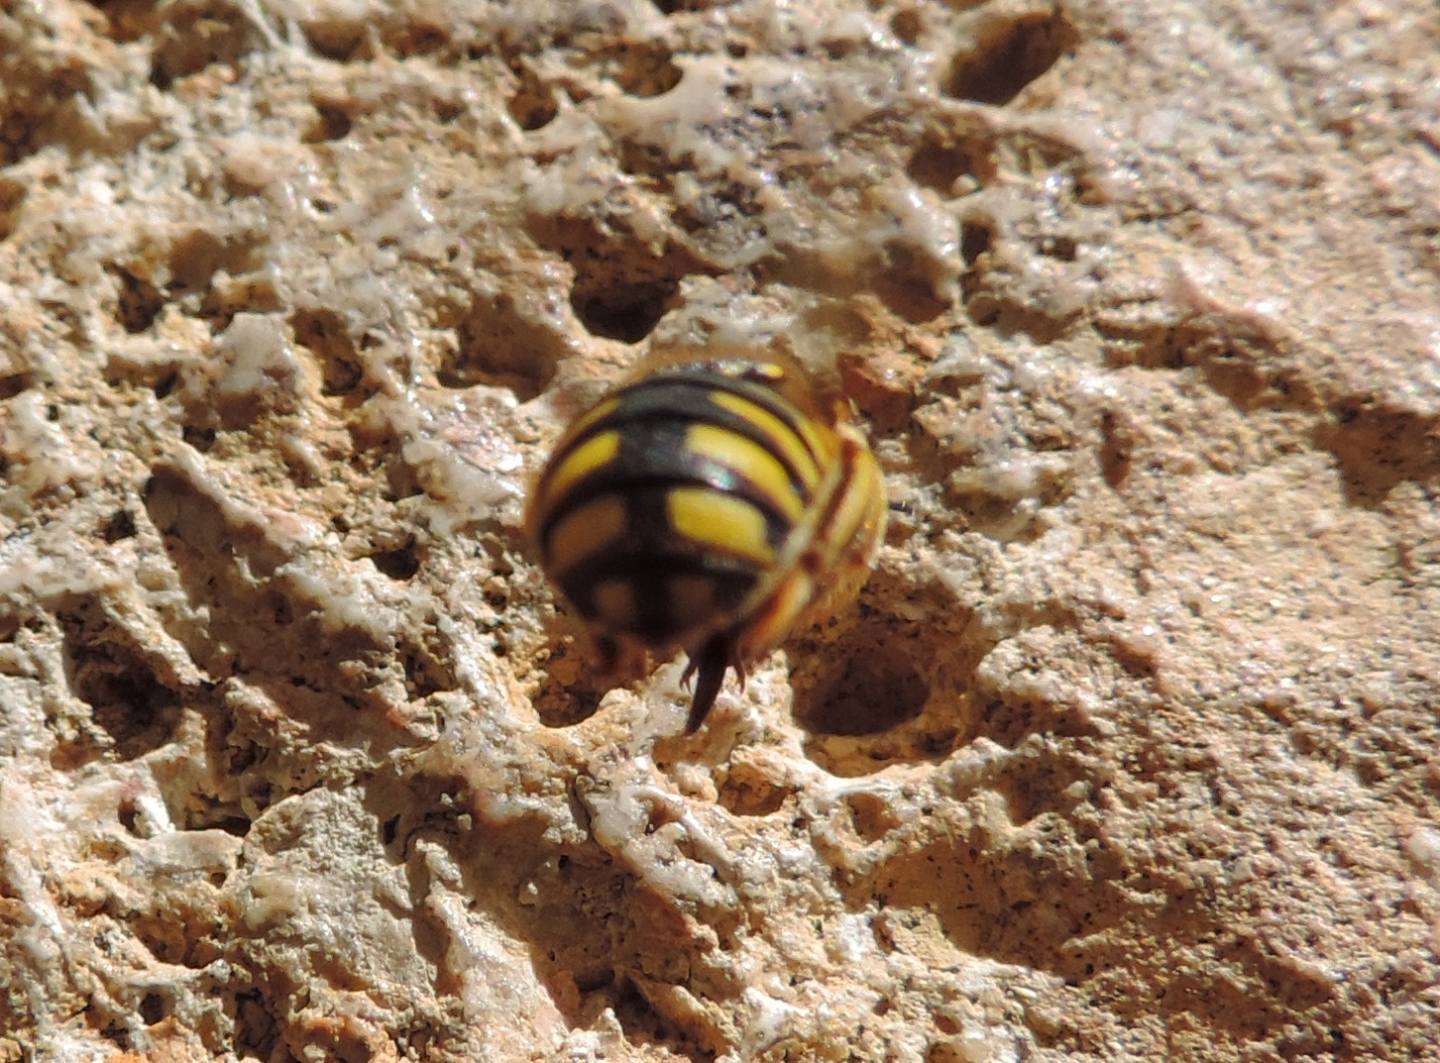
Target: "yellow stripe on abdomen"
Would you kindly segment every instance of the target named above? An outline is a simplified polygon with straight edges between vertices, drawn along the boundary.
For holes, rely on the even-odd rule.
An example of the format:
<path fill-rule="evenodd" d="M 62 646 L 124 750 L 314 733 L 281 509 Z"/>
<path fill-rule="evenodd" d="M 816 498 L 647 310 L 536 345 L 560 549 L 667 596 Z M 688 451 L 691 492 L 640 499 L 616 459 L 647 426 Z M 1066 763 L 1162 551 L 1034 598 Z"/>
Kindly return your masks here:
<path fill-rule="evenodd" d="M 759 565 L 773 562 L 774 553 L 767 539 L 767 523 L 763 512 L 744 500 L 707 487 L 677 487 L 667 492 L 666 501 L 668 520 L 672 530 L 701 551 L 712 551 L 741 558 Z"/>
<path fill-rule="evenodd" d="M 627 509 L 622 500 L 614 495 L 605 495 L 583 504 L 559 519 L 546 537 L 545 544 L 546 567 L 558 577 L 586 559 L 604 550 L 621 537 L 628 527 Z"/>
<path fill-rule="evenodd" d="M 784 467 L 770 452 L 750 439 L 724 428 L 705 424 L 690 426 L 686 434 L 686 447 L 692 452 L 720 463 L 748 480 L 771 506 L 791 523 L 798 521 L 804 510 L 804 502 L 796 492 Z"/>
<path fill-rule="evenodd" d="M 613 430 L 603 432 L 582 443 L 566 455 L 541 484 L 540 505 L 542 511 L 549 510 L 555 501 L 561 499 L 576 484 L 587 476 L 615 460 L 620 450 L 621 438 L 619 433 Z"/>
<path fill-rule="evenodd" d="M 764 435 L 770 448 L 776 452 L 793 468 L 806 488 L 813 490 L 820 479 L 819 469 L 802 440 L 783 420 L 756 403 L 739 395 L 717 390 L 709 396 L 713 404 L 746 421 Z"/>

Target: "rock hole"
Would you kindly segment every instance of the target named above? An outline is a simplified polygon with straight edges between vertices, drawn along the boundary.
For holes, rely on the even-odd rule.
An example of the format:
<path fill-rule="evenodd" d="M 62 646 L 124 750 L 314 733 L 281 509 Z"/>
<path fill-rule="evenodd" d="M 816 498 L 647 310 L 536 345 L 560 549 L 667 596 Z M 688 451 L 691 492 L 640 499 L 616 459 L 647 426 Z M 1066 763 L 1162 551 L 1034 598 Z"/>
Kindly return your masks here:
<path fill-rule="evenodd" d="M 444 24 L 411 12 L 405 19 L 399 32 L 387 34 L 384 40 L 386 47 L 395 55 L 402 59 L 435 55 L 445 50 L 452 43 L 448 27 Z"/>
<path fill-rule="evenodd" d="M 135 537 L 137 532 L 134 515 L 130 510 L 122 508 L 111 514 L 102 525 L 100 531 L 101 536 L 106 543 L 110 544 Z"/>
<path fill-rule="evenodd" d="M 455 677 L 447 665 L 426 647 L 406 642 L 400 646 L 400 661 L 403 669 L 407 696 L 414 701 L 418 701 L 438 692 L 456 689 L 457 683 Z"/>
<path fill-rule="evenodd" d="M 420 561 L 415 540 L 411 538 L 399 546 L 389 549 L 378 550 L 366 556 L 382 574 L 393 580 L 406 581 L 414 577 L 420 568 Z"/>
<path fill-rule="evenodd" d="M 1369 508 L 1383 503 L 1396 486 L 1404 482 L 1430 486 L 1440 479 L 1440 417 L 1426 415 L 1421 409 L 1352 394 L 1331 405 L 1331 419 L 1314 430 L 1315 443 L 1332 453 L 1343 475 L 1343 488 L 1348 502 Z"/>
<path fill-rule="evenodd" d="M 18 223 L 21 205 L 27 193 L 27 187 L 19 182 L 0 176 L 0 243 L 12 235 Z M 3 147 L 0 147 L 0 157 L 3 157 Z"/>
<path fill-rule="evenodd" d="M 743 760 L 731 762 L 729 770 L 719 789 L 718 800 L 722 807 L 738 816 L 768 816 L 779 810 L 795 789 L 782 778 L 777 779 L 774 771 L 765 765 Z"/>
<path fill-rule="evenodd" d="M 600 685 L 588 680 L 577 681 L 568 686 L 562 685 L 549 678 L 533 701 L 534 708 L 544 726 L 555 728 L 569 727 L 583 722 L 595 714 L 604 695 L 609 689 L 608 685 Z"/>
<path fill-rule="evenodd" d="M 155 0 L 89 0 L 90 4 L 107 17 L 105 36 L 117 43 L 129 43 L 139 39 L 151 30 L 154 19 Z"/>
<path fill-rule="evenodd" d="M 343 316 L 332 310 L 316 308 L 298 310 L 290 316 L 289 322 L 295 343 L 309 352 L 318 365 L 322 380 L 322 394 L 329 396 L 343 395 L 353 391 L 363 378 L 363 367 Z"/>
<path fill-rule="evenodd" d="M 223 239 L 206 230 L 195 229 L 178 239 L 171 249 L 168 263 L 172 278 L 170 286 L 171 294 L 207 292 L 215 274 L 222 270 L 233 276 L 251 272 L 260 266 L 256 251 L 261 241 L 247 237 L 235 237 Z"/>
<path fill-rule="evenodd" d="M 0 377 L 0 401 L 11 398 L 29 389 L 34 384 L 34 375 L 27 370 Z"/>
<path fill-rule="evenodd" d="M 961 226 L 961 259 L 968 265 L 973 265 L 979 257 L 991 248 L 994 235 L 993 230 L 988 223 L 970 220 L 964 220 Z"/>
<path fill-rule="evenodd" d="M 1131 470 L 1136 443 L 1134 426 L 1126 418 L 1112 410 L 1107 410 L 1102 413 L 1100 421 L 1101 444 L 1100 451 L 1100 462 L 1103 479 L 1113 489 L 1119 489 L 1127 479 Z"/>
<path fill-rule="evenodd" d="M 115 316 L 124 329 L 132 335 L 148 331 L 165 305 L 165 297 L 151 281 L 127 270 L 117 269 L 115 273 L 119 286 Z"/>
<path fill-rule="evenodd" d="M 592 993 L 613 985 L 616 976 L 613 968 L 602 966 L 597 966 L 590 968 L 578 968 L 572 973 L 577 988 L 580 993 Z"/>
<path fill-rule="evenodd" d="M 678 292 L 678 280 L 657 280 L 646 283 L 621 284 L 595 288 L 583 293 L 577 288 L 571 302 L 577 316 L 590 334 L 633 344 L 643 340 L 656 326 Z"/>
<path fill-rule="evenodd" d="M 957 194 L 956 183 L 962 179 L 975 175 L 975 167 L 971 150 L 967 145 L 933 135 L 927 135 L 912 155 L 907 166 L 907 174 L 919 184 L 934 190 L 943 196 L 949 197 Z"/>
<path fill-rule="evenodd" d="M 557 98 L 551 86 L 545 82 L 528 66 L 521 66 L 513 71 L 519 80 L 518 86 L 507 102 L 507 110 L 518 126 L 525 131 L 533 131 L 548 125 L 557 116 L 559 107 Z"/>
<path fill-rule="evenodd" d="M 141 1000 L 139 1007 L 140 1014 L 146 1025 L 154 1025 L 166 1017 L 170 1011 L 169 1003 L 164 996 L 157 992 L 150 992 L 145 994 Z"/>
<path fill-rule="evenodd" d="M 627 230 L 618 218 L 612 225 L 601 219 L 560 217 L 531 219 L 531 232 L 539 244 L 559 252 L 574 271 L 570 301 L 577 318 L 592 335 L 634 344 L 647 337 L 673 302 L 684 276 L 704 271 L 703 264 L 682 247 L 657 249 Z"/>
<path fill-rule="evenodd" d="M 1041 255 L 1068 262 L 1072 262 L 1076 260 L 1079 248 L 1078 242 L 1073 237 L 1052 235 L 1041 238 L 1037 249 Z"/>
<path fill-rule="evenodd" d="M 555 728 L 569 727 L 583 722 L 595 714 L 605 694 L 618 685 L 612 678 L 601 676 L 592 654 L 587 653 L 583 640 L 564 635 L 552 637 L 550 654 L 543 667 L 544 678 L 532 700 L 533 708 L 544 726 Z"/>
<path fill-rule="evenodd" d="M 823 655 L 823 662 L 796 668 L 792 674 L 796 721 L 808 730 L 821 735 L 862 736 L 880 734 L 920 715 L 929 697 L 929 685 L 911 661 L 907 649 L 861 624 L 835 644 L 816 648 L 812 656 Z"/>
<path fill-rule="evenodd" d="M 56 615 L 62 629 L 65 673 L 72 694 L 89 707 L 90 721 L 105 738 L 100 742 L 119 760 L 131 761 L 167 743 L 179 719 L 179 699 L 175 691 L 163 684 L 127 631 L 114 625 L 96 603 L 88 603 L 81 608 Z M 105 750 L 76 748 L 69 753 L 88 759 Z"/>
<path fill-rule="evenodd" d="M 0 170 L 54 143 L 64 144 L 73 154 L 95 149 L 84 130 L 75 128 L 75 123 L 63 117 L 76 99 L 93 100 L 96 91 L 92 66 L 84 62 L 42 61 L 41 67 L 23 65 L 17 70 L 6 69 L 0 80 L 7 93 L 0 95 Z M 14 6 L 6 4 L 0 12 L 9 11 Z M 6 41 L 15 31 L 9 28 Z"/>
<path fill-rule="evenodd" d="M 122 1050 L 128 1050 L 131 1046 L 131 1035 L 129 1030 L 117 1021 L 109 1021 L 100 1030 L 101 1035 Z M 95 1020 L 98 1016 L 98 1009 L 92 1005 L 87 1011 L 87 1020 L 94 1026 L 99 1024 Z"/>
<path fill-rule="evenodd" d="M 334 62 L 343 63 L 374 58 L 369 43 L 368 21 L 361 19 L 337 16 L 314 18 L 301 22 L 301 29 L 310 47 L 319 55 Z"/>
<path fill-rule="evenodd" d="M 466 104 L 463 98 L 437 98 L 431 102 L 432 111 L 437 121 L 443 125 L 452 125 L 463 116 L 467 110 Z M 452 253 L 451 260 L 455 257 Z"/>
<path fill-rule="evenodd" d="M 517 307 L 510 295 L 482 293 L 476 296 L 455 326 L 456 346 L 442 360 L 436 376 L 443 387 L 466 388 L 478 385 L 509 388 L 522 403 L 538 396 L 549 384 L 560 362 L 568 353 L 566 340 L 557 327 L 541 320 L 528 308 Z"/>
<path fill-rule="evenodd" d="M 168 90 L 176 80 L 199 72 L 212 64 L 221 63 L 234 64 L 256 44 L 256 30 L 241 9 L 227 0 L 191 1 L 165 5 L 166 20 L 154 33 L 157 43 L 152 53 L 150 81 L 159 89 Z"/>
<path fill-rule="evenodd" d="M 688 1054 L 680 1051 L 672 1039 L 674 1034 L 663 1015 L 645 995 L 643 989 L 630 979 L 626 977 L 618 987 L 614 1002 L 614 1013 L 630 1044 L 651 1046 L 652 1050 L 660 1046 L 671 1048 L 675 1057 L 686 1058 Z"/>
<path fill-rule="evenodd" d="M 890 808 L 888 803 L 881 795 L 861 791 L 851 794 L 846 800 L 852 823 L 859 837 L 868 843 L 877 841 L 901 825 L 901 821 Z"/>
<path fill-rule="evenodd" d="M 941 86 L 947 96 L 993 105 L 1005 105 L 1078 44 L 1078 33 L 1059 8 L 1048 11 L 1013 19 L 997 19 L 980 29 L 974 47 L 953 59 Z"/>
<path fill-rule="evenodd" d="M 306 143 L 318 143 L 339 141 L 345 139 L 353 128 L 353 117 L 345 107 L 332 103 L 313 102 L 315 115 L 302 134 L 301 140 Z"/>
<path fill-rule="evenodd" d="M 699 12 L 724 7 L 736 1 L 734 0 L 652 0 L 656 9 L 666 16 L 686 12 Z"/>
<path fill-rule="evenodd" d="M 906 8 L 895 13 L 890 20 L 890 28 L 897 38 L 903 42 L 911 45 L 915 44 L 923 32 L 924 24 L 920 9 L 916 8 Z"/>
<path fill-rule="evenodd" d="M 994 299 L 986 294 L 986 265 L 981 260 L 993 246 L 994 232 L 988 220 L 962 219 L 960 229 L 960 252 L 965 267 L 960 277 L 960 295 L 967 316 L 978 325 L 989 326 L 1000 317 L 1000 309 Z"/>
<path fill-rule="evenodd" d="M 924 1063 L 969 1063 L 974 1058 L 973 1047 L 942 1041 L 934 1043 L 929 1047 Z"/>
<path fill-rule="evenodd" d="M 252 825 L 252 820 L 244 815 L 222 815 L 210 822 L 210 826 L 238 838 L 246 838 Z M 189 829 L 205 829 L 195 825 L 187 825 Z"/>
<path fill-rule="evenodd" d="M 233 1050 L 236 1056 L 242 1058 L 255 1058 L 267 1060 L 273 1058 L 280 1038 L 280 1030 L 276 1019 L 259 989 L 238 993 L 234 1000 L 234 1037 Z"/>
<path fill-rule="evenodd" d="M 614 75 L 615 82 L 627 93 L 634 96 L 645 98 L 661 95 L 673 89 L 682 80 L 683 72 L 673 63 L 670 51 L 662 44 L 653 41 L 633 44 L 623 50 L 619 57 L 620 67 Z"/>
<path fill-rule="evenodd" d="M 182 428 L 182 440 L 197 451 L 203 453 L 210 451 L 214 446 L 217 436 L 216 429 L 207 427 L 191 426 L 187 425 Z"/>

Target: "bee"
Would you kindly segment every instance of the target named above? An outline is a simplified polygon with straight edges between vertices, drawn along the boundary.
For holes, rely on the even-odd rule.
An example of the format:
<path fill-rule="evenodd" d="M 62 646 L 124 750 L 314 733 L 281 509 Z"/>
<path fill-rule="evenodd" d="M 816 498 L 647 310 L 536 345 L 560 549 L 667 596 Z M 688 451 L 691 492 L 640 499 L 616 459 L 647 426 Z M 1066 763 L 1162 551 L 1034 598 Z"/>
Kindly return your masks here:
<path fill-rule="evenodd" d="M 731 668 L 743 684 L 747 667 L 780 645 L 791 631 L 819 620 L 852 601 L 867 576 L 883 536 L 887 507 L 883 473 L 842 399 L 825 403 L 801 368 L 778 359 L 700 358 L 649 365 L 576 418 L 563 434 L 532 489 L 525 523 L 545 573 L 589 626 L 610 669 L 626 654 L 687 652 L 686 680 L 698 676 L 685 732 L 699 729 Z"/>

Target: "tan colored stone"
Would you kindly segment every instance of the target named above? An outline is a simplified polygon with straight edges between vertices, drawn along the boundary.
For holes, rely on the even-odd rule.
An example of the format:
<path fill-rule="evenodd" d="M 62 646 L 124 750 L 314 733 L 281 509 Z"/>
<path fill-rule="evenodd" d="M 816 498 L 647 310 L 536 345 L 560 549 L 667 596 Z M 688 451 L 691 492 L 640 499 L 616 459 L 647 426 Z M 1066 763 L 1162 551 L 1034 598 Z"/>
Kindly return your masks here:
<path fill-rule="evenodd" d="M 1426 4 L 1289 5 L 938 0 L 455 2 L 0 2 L 0 1059 L 662 1060 L 1436 1059 L 1440 1015 L 1440 17 Z M 857 607 L 793 638 L 687 738 L 680 661 L 610 684 L 525 552 L 524 491 L 562 425 L 650 352 L 793 355 L 863 411 L 886 469 L 893 513 L 885 549 Z"/>

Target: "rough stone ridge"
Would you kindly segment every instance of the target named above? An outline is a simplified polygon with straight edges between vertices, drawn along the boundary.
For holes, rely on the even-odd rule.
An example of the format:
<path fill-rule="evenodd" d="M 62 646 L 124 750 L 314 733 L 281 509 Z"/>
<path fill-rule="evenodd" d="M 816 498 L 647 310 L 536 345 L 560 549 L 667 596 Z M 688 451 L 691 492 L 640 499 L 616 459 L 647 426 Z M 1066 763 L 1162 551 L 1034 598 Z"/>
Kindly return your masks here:
<path fill-rule="evenodd" d="M 1427 3 L 1065 0 L 536 0 L 0 0 L 0 1060 L 388 1060 L 1440 1060 L 1440 12 Z M 788 351 L 854 402 L 886 467 L 893 511 L 888 541 L 858 606 L 791 641 L 687 739 L 678 661 L 612 688 L 538 574 L 520 525 L 525 484 L 566 420 L 651 351 Z"/>

